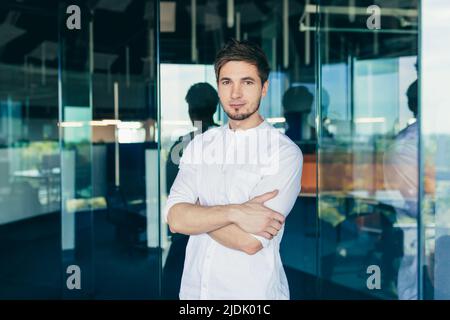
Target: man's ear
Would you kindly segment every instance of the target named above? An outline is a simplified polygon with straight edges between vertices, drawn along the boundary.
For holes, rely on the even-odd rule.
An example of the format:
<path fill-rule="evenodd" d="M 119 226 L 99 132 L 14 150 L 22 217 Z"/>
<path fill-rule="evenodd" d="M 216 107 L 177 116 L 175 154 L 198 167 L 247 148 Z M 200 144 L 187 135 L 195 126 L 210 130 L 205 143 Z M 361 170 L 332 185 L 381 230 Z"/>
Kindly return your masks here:
<path fill-rule="evenodd" d="M 262 87 L 262 91 L 261 96 L 264 97 L 266 96 L 268 89 L 269 84 L 269 80 L 266 80 L 263 85 Z"/>

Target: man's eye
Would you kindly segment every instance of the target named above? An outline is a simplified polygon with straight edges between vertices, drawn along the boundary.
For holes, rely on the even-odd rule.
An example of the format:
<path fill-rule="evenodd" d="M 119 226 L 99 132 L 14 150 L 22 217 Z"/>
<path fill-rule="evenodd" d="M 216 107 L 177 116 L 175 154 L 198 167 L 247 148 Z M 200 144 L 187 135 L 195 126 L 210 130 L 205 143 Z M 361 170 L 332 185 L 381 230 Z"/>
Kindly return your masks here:
<path fill-rule="evenodd" d="M 245 81 L 245 84 L 247 85 L 251 85 L 254 83 L 251 81 Z"/>
<path fill-rule="evenodd" d="M 223 81 L 222 82 L 223 85 L 228 85 L 229 83 L 229 81 L 227 80 Z"/>

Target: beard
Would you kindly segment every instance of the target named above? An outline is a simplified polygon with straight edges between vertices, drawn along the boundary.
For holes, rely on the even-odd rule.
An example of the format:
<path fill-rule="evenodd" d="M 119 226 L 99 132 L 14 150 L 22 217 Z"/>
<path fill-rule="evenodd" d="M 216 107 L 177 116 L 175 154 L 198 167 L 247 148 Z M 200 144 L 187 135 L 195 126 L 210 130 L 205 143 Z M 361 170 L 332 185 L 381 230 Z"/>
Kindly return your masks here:
<path fill-rule="evenodd" d="M 229 118 L 233 120 L 238 121 L 244 120 L 248 118 L 258 111 L 259 110 L 260 102 L 261 99 L 260 98 L 257 104 L 255 109 L 245 113 L 242 113 L 234 114 L 228 111 L 224 110 L 228 117 Z"/>

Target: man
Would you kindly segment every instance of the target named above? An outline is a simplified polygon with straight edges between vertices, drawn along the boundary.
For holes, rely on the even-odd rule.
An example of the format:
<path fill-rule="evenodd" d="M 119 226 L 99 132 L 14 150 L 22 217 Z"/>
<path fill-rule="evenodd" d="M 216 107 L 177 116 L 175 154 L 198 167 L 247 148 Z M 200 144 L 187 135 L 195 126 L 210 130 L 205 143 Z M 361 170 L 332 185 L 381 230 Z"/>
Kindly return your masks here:
<path fill-rule="evenodd" d="M 258 46 L 249 42 L 232 40 L 216 55 L 215 68 L 219 97 L 229 122 L 221 127 L 211 129 L 195 137 L 185 150 L 180 162 L 179 172 L 171 189 L 164 214 L 171 231 L 191 235 L 187 247 L 179 299 L 289 299 L 289 289 L 279 252 L 279 248 L 284 229 L 284 221 L 292 208 L 300 191 L 301 172 L 303 159 L 301 151 L 291 140 L 271 126 L 259 114 L 260 101 L 267 94 L 268 86 L 269 67 L 266 56 Z"/>

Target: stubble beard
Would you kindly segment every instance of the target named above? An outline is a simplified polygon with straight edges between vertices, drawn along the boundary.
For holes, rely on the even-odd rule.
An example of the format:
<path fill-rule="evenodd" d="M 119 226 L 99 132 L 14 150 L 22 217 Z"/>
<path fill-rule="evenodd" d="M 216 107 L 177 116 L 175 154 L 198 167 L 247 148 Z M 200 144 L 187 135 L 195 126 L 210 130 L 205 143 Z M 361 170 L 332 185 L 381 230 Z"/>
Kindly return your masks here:
<path fill-rule="evenodd" d="M 251 116 L 259 110 L 260 104 L 261 99 L 260 98 L 257 104 L 257 107 L 253 110 L 247 113 L 241 114 L 233 114 L 230 112 L 224 110 L 230 120 L 231 119 L 237 121 L 245 120 Z"/>

